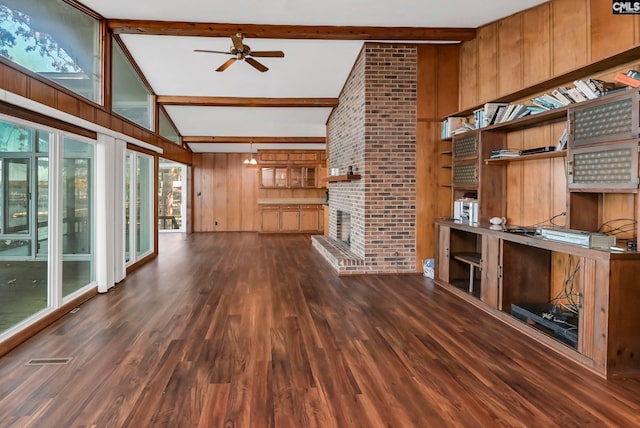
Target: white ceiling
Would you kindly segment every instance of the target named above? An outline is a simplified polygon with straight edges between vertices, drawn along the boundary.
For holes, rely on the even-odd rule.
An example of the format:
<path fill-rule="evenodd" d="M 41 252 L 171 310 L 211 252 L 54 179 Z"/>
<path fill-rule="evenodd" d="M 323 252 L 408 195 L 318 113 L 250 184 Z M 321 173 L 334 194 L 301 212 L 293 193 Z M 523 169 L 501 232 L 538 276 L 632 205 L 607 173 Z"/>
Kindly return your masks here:
<path fill-rule="evenodd" d="M 122 34 L 121 38 L 155 93 L 162 96 L 260 97 L 271 98 L 337 98 L 364 41 L 323 40 L 245 39 L 252 50 L 283 50 L 285 58 L 256 58 L 270 69 L 262 74 L 246 63 L 238 61 L 221 74 L 214 70 L 231 56 L 193 52 L 197 49 L 228 51 L 232 41 L 226 38 Z M 494 0 L 482 2 L 475 0 L 238 0 L 231 2 L 204 0 L 108 0 L 81 0 L 81 2 L 107 19 L 126 19 L 239 24 L 334 26 L 427 27 L 476 27 L 541 3 L 547 0 Z M 285 108 L 277 107 L 222 107 L 169 105 L 165 108 L 183 136 L 243 137 L 325 137 L 325 124 L 331 109 L 326 107 Z M 198 143 L 189 145 L 194 152 L 231 151 L 246 151 L 246 145 Z"/>

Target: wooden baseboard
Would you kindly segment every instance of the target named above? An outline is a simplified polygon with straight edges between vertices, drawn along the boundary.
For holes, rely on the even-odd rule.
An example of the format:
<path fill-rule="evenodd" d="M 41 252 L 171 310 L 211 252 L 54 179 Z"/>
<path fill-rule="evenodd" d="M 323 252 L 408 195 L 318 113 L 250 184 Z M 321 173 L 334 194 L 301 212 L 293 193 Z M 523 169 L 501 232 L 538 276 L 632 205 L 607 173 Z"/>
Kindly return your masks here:
<path fill-rule="evenodd" d="M 4 355 L 42 330 L 69 312 L 69 311 L 93 297 L 97 294 L 97 286 L 65 304 L 18 333 L 1 342 L 0 343 L 0 358 Z"/>

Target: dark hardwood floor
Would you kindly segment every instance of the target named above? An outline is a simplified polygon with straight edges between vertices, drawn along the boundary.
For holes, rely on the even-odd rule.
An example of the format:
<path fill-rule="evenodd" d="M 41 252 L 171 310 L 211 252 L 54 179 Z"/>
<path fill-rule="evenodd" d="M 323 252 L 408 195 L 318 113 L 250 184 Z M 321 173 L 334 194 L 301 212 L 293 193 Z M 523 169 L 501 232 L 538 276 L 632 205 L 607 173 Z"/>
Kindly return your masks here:
<path fill-rule="evenodd" d="M 308 236 L 262 235 L 247 233 L 221 233 L 213 234 L 161 234 L 159 258 L 136 271 L 114 290 L 97 296 L 0 359 L 0 426 L 5 427 L 325 427 L 599 427 L 634 427 L 640 424 L 640 380 L 604 380 L 548 351 L 493 318 L 444 291 L 419 275 L 337 277 L 313 250 Z M 69 364 L 54 366 L 25 365 L 32 358 L 73 357 Z"/>

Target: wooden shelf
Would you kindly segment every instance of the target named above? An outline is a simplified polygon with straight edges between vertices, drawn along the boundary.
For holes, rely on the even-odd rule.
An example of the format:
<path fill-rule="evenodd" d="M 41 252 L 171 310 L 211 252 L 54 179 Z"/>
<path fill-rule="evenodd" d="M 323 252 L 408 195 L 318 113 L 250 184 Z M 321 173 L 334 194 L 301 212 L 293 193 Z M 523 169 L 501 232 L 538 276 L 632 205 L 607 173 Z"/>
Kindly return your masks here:
<path fill-rule="evenodd" d="M 329 176 L 323 179 L 322 181 L 327 182 L 347 182 L 351 181 L 360 180 L 361 179 L 361 175 L 355 174 L 353 175 L 345 175 Z"/>
<path fill-rule="evenodd" d="M 514 157 L 494 159 L 485 159 L 485 164 L 504 164 L 512 162 L 533 160 L 549 158 L 566 157 L 568 151 L 564 150 L 555 151 L 540 153 L 525 155 Z"/>

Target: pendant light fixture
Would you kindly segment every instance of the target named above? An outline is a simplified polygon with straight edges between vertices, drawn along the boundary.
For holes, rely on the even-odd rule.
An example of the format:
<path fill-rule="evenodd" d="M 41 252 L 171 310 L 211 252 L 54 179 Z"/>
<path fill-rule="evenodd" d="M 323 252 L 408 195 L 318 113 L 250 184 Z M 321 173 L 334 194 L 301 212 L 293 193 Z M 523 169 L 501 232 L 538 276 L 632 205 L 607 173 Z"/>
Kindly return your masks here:
<path fill-rule="evenodd" d="M 257 165 L 257 161 L 253 156 L 253 151 L 252 146 L 253 142 L 251 140 L 250 145 L 250 157 L 246 158 L 243 163 L 247 165 Z"/>

